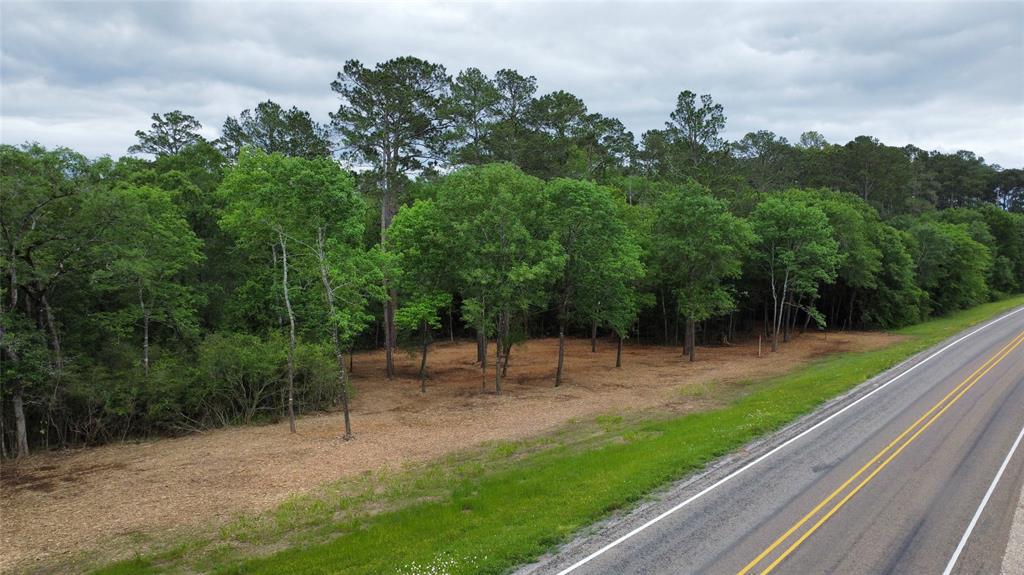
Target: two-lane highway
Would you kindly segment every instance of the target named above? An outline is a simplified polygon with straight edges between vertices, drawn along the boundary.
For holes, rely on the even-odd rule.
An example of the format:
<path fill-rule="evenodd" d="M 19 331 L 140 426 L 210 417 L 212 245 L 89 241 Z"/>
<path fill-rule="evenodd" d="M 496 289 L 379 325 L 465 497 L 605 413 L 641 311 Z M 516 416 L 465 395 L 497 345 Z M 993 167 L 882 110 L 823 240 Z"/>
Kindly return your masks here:
<path fill-rule="evenodd" d="M 697 481 L 676 487 L 655 503 L 602 526 L 595 535 L 575 541 L 559 553 L 521 571 L 531 573 L 558 574 L 608 573 L 812 574 L 907 573 L 999 573 L 1024 475 L 1024 309 L 1020 308 L 935 348 L 870 384 L 808 425 L 781 433 L 775 441 Z"/>

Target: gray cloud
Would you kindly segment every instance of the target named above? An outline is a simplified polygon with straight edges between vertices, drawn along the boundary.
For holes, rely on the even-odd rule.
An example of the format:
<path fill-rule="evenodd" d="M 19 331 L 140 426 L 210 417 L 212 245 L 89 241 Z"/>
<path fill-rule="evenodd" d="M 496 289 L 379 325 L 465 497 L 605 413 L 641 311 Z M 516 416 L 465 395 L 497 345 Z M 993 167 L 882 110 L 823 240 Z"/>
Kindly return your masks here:
<path fill-rule="evenodd" d="M 46 3 L 8 2 L 2 3 L 2 86 L 0 92 L 0 137 L 5 144 L 32 141 L 73 147 L 89 155 L 122 155 L 152 112 L 180 109 L 198 116 L 212 137 L 225 118 L 266 99 L 307 109 L 322 122 L 338 104 L 328 85 L 345 60 L 355 58 L 369 64 L 407 53 L 445 64 L 451 74 L 471 65 L 489 72 L 508 66 L 537 77 L 542 91 L 565 89 L 583 98 L 592 110 L 620 118 L 635 133 L 662 126 L 682 89 L 711 94 L 727 109 L 729 138 L 766 128 L 793 139 L 808 128 L 823 132 L 831 141 L 844 142 L 864 132 L 896 146 L 911 143 L 927 149 L 969 149 L 1002 166 L 1024 166 L 1024 3 L 878 3 L 830 4 L 567 3 L 258 3 L 226 2 Z"/>

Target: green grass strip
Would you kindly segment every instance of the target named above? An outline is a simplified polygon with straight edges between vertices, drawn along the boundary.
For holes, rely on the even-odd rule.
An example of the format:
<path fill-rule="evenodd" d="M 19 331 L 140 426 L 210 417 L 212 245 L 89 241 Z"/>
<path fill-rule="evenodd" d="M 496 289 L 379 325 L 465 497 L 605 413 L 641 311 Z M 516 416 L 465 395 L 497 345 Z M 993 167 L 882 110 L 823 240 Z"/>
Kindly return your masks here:
<path fill-rule="evenodd" d="M 358 520 L 323 524 L 319 534 L 336 533 L 334 537 L 306 545 L 298 544 L 270 556 L 238 562 L 237 558 L 206 567 L 219 574 L 256 574 L 503 573 L 517 565 L 533 560 L 585 527 L 620 509 L 627 508 L 658 488 L 698 470 L 760 436 L 780 428 L 824 402 L 942 340 L 1010 308 L 1024 304 L 1024 296 L 1016 296 L 897 331 L 908 338 L 884 349 L 830 356 L 788 374 L 751 385 L 748 393 L 722 408 L 666 420 L 649 421 L 624 426 L 620 439 L 585 451 L 558 446 L 528 456 L 493 473 L 458 479 L 447 497 Z M 137 559 L 100 570 L 103 574 L 159 572 L 164 570 L 155 560 Z"/>

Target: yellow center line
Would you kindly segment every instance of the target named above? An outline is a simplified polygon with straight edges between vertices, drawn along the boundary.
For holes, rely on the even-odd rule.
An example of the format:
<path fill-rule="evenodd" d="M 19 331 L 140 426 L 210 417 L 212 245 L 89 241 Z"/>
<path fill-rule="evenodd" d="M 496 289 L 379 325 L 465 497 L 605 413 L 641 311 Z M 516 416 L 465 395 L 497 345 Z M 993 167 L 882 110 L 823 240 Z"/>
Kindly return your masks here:
<path fill-rule="evenodd" d="M 772 569 L 847 501 L 855 493 L 869 481 L 925 429 L 954 403 L 984 375 L 1024 341 L 1023 331 L 987 360 L 898 436 L 835 490 L 741 570 L 737 575 L 745 575 L 837 496 L 926 419 L 941 407 L 941 411 L 919 430 L 877 469 L 838 504 L 820 521 L 806 533 L 762 573 L 766 573 Z M 953 395 L 957 395 L 946 406 L 942 407 Z"/>
<path fill-rule="evenodd" d="M 1002 355 L 999 359 L 982 372 L 972 383 L 959 392 L 959 394 L 917 431 L 878 467 L 839 502 L 824 516 L 768 566 L 760 575 L 765 575 L 772 570 L 842 507 L 863 487 L 869 482 L 910 444 L 979 381 L 983 375 L 992 369 L 1024 341 L 1019 339 L 1016 344 Z"/>

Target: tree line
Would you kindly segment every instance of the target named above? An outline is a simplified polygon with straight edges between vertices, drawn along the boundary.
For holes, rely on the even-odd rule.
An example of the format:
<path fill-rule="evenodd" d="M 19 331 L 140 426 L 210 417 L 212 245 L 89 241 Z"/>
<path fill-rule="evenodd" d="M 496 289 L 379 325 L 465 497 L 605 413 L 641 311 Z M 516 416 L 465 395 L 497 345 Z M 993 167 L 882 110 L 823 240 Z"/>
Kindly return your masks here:
<path fill-rule="evenodd" d="M 473 67 L 451 76 L 442 65 L 403 56 L 371 67 L 349 60 L 330 85 L 340 104 L 324 125 L 305 111 L 268 101 L 226 119 L 216 140 L 204 138 L 199 120 L 179 110 L 156 115 L 124 157 L 90 159 L 72 150 L 30 144 L 0 147 L 3 383 L 0 437 L 4 457 L 44 448 L 287 418 L 295 431 L 295 413 L 340 407 L 346 438 L 352 436 L 350 375 L 354 349 L 384 348 L 387 377 L 395 377 L 394 356 L 402 347 L 418 352 L 420 390 L 428 392 L 430 345 L 438 337 L 475 337 L 483 391 L 501 393 L 515 345 L 531 337 L 557 337 L 560 345 L 552 363 L 552 386 L 565 383 L 565 337 L 587 334 L 596 353 L 599 336 L 615 342 L 617 368 L 624 340 L 665 345 L 695 361 L 698 348 L 762 332 L 774 350 L 806 329 L 901 326 L 1024 289 L 1024 172 L 988 164 L 971 152 L 944 153 L 886 145 L 866 135 L 840 145 L 808 131 L 795 142 L 763 130 L 727 142 L 725 109 L 710 96 L 681 91 L 664 127 L 634 137 L 619 120 L 589 110 L 581 99 L 563 90 L 538 95 L 536 79 L 508 69 L 488 75 Z"/>

